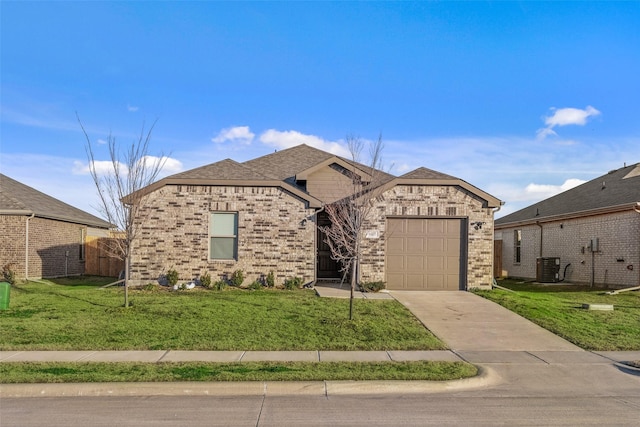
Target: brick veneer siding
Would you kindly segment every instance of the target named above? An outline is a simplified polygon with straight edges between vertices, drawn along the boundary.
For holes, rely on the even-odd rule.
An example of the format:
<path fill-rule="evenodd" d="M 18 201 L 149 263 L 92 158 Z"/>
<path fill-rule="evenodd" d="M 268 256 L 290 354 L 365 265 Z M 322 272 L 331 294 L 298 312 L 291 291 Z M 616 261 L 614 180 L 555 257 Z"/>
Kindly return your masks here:
<path fill-rule="evenodd" d="M 193 186 L 168 185 L 150 194 L 140 210 L 137 222 L 140 226 L 140 232 L 133 245 L 131 269 L 131 276 L 134 284 L 153 282 L 163 273 L 172 267 L 178 272 L 181 280 L 189 280 L 208 270 L 214 281 L 239 269 L 245 271 L 245 285 L 273 271 L 276 276 L 276 283 L 282 283 L 288 277 L 302 277 L 305 283 L 315 279 L 315 241 L 314 210 L 306 208 L 304 202 L 279 188 L 271 187 Z M 238 212 L 238 261 L 209 260 L 209 222 L 211 212 Z"/>
<path fill-rule="evenodd" d="M 566 281 L 574 283 L 590 283 L 592 271 L 592 256 L 588 248 L 591 239 L 599 238 L 599 252 L 594 254 L 594 283 L 599 286 L 640 286 L 640 215 L 632 211 L 623 212 L 542 223 L 542 257 L 560 257 L 560 276 L 562 277 L 566 264 L 572 264 L 567 270 Z M 503 276 L 531 279 L 536 279 L 536 258 L 540 256 L 540 227 L 534 224 L 521 227 L 500 228 L 496 233 L 503 239 Z M 522 229 L 521 264 L 514 264 L 514 253 L 513 234 L 516 229 Z"/>
<path fill-rule="evenodd" d="M 25 244 L 27 221 L 29 222 L 29 257 L 28 274 L 29 278 L 48 278 L 82 274 L 84 270 L 84 261 L 80 259 L 80 250 L 82 231 L 87 226 L 60 221 L 35 217 L 30 219 L 26 216 L 0 215 L 0 232 L 3 236 L 0 251 L 0 263 L 3 267 L 7 263 L 14 263 L 16 273 L 19 278 L 25 278 Z"/>
<path fill-rule="evenodd" d="M 483 207 L 483 201 L 461 188 L 452 186 L 399 185 L 388 190 L 377 198 L 371 215 L 365 225 L 366 231 L 378 231 L 379 239 L 365 239 L 361 267 L 361 281 L 385 281 L 385 246 L 384 239 L 387 220 L 387 216 L 449 218 L 460 218 L 464 220 L 463 228 L 466 232 L 466 258 L 467 262 L 465 288 L 490 288 L 493 280 L 493 209 Z M 467 224 L 478 221 L 483 222 L 482 228 L 477 230 Z M 448 209 L 455 208 L 455 214 L 447 215 Z"/>

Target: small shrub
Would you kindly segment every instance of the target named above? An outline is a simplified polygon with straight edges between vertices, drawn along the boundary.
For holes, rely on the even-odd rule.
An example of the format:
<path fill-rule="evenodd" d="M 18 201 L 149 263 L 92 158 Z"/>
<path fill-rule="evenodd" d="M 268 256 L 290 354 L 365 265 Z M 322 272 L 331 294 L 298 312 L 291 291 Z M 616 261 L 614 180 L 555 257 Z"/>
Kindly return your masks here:
<path fill-rule="evenodd" d="M 213 284 L 213 288 L 216 290 L 221 291 L 225 289 L 226 288 L 228 284 L 226 280 L 218 280 Z"/>
<path fill-rule="evenodd" d="M 359 284 L 360 287 L 363 292 L 378 292 L 386 287 L 386 283 L 382 281 L 376 281 L 374 282 L 364 282 Z"/>
<path fill-rule="evenodd" d="M 298 277 L 293 277 L 291 278 L 287 278 L 284 282 L 284 288 L 287 290 L 291 290 L 300 288 L 302 284 L 303 280 L 302 278 Z"/>
<path fill-rule="evenodd" d="M 200 279 L 200 284 L 204 287 L 208 289 L 210 289 L 212 284 L 211 277 L 209 273 L 210 272 L 205 272 L 201 274 Z"/>
<path fill-rule="evenodd" d="M 231 285 L 236 286 L 234 287 L 239 287 L 243 284 L 244 280 L 244 274 L 243 270 L 239 269 L 240 270 L 235 270 L 232 274 L 230 279 Z"/>
<path fill-rule="evenodd" d="M 259 280 L 256 280 L 254 281 L 247 287 L 251 290 L 258 290 L 262 289 L 263 285 Z"/>
<path fill-rule="evenodd" d="M 273 288 L 275 285 L 275 279 L 273 271 L 271 271 L 267 274 L 266 279 L 266 286 L 269 288 Z"/>
<path fill-rule="evenodd" d="M 16 281 L 16 274 L 14 269 L 14 265 L 12 263 L 8 263 L 2 267 L 2 279 L 12 285 L 15 285 Z"/>
<path fill-rule="evenodd" d="M 147 291 L 154 291 L 157 287 L 157 285 L 153 283 L 149 283 L 143 286 L 142 285 L 142 290 Z"/>
<path fill-rule="evenodd" d="M 176 285 L 179 279 L 179 277 L 178 272 L 174 269 L 172 268 L 167 271 L 166 275 L 165 275 L 167 279 L 170 286 L 172 286 Z"/>

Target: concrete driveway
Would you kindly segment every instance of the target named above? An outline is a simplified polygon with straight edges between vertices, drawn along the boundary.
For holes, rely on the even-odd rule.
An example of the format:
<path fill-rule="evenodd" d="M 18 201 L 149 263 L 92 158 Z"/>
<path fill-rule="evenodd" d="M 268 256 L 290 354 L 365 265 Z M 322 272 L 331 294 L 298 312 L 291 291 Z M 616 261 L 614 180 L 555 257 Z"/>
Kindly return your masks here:
<path fill-rule="evenodd" d="M 571 351 L 582 352 L 583 350 L 576 346 L 497 304 L 469 292 L 455 291 L 390 291 L 391 295 L 405 306 L 432 332 L 449 346 L 452 350 L 462 352 L 490 352 L 537 351 L 542 352 Z"/>

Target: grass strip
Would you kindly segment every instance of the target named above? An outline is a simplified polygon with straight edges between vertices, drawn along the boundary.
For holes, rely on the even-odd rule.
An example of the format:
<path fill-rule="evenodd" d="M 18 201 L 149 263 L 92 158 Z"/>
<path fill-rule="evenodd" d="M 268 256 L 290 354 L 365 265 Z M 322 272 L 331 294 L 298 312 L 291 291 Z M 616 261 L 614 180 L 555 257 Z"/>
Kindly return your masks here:
<path fill-rule="evenodd" d="M 255 362 L 220 363 L 179 362 L 143 363 L 70 363 L 34 362 L 0 363 L 0 383 L 63 383 L 86 382 L 161 382 L 184 381 L 300 381 L 345 380 L 418 380 L 441 381 L 472 377 L 477 374 L 477 368 L 473 365 L 463 362 L 418 361 L 414 362 Z"/>

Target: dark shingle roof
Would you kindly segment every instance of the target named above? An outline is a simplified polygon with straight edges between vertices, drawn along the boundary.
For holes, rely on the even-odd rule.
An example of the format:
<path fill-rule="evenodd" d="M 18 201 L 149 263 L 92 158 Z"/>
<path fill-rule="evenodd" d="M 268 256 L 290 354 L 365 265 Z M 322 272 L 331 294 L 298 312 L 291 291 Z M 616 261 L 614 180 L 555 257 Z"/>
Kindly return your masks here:
<path fill-rule="evenodd" d="M 451 185 L 460 185 L 488 201 L 492 206 L 500 203 L 498 200 L 461 180 L 451 176 L 425 168 L 419 168 L 398 178 L 381 170 L 374 170 L 367 166 L 304 144 L 296 146 L 241 163 L 228 159 L 167 177 L 141 190 L 147 193 L 155 190 L 165 185 L 225 185 L 237 180 L 237 185 L 257 185 L 280 186 L 311 202 L 315 206 L 321 206 L 321 201 L 307 192 L 304 183 L 296 181 L 296 177 L 301 176 L 324 163 L 331 163 L 333 159 L 343 167 L 353 167 L 371 176 L 375 173 L 374 184 L 376 188 L 392 185 L 397 179 L 423 181 L 436 180 L 457 181 Z"/>
<path fill-rule="evenodd" d="M 226 159 L 221 161 L 173 175 L 169 178 L 176 179 L 186 179 L 235 180 L 261 180 L 272 179 L 251 168 L 230 159 Z"/>
<path fill-rule="evenodd" d="M 444 180 L 458 179 L 458 178 L 436 171 L 423 167 L 419 167 L 419 168 L 405 174 L 401 176 L 401 178 L 412 179 L 446 179 Z"/>
<path fill-rule="evenodd" d="M 111 224 L 97 217 L 54 198 L 8 177 L 4 175 L 0 174 L 0 214 L 30 215 L 33 214 L 38 217 L 53 219 L 100 228 L 112 228 Z"/>
<path fill-rule="evenodd" d="M 561 193 L 496 220 L 496 225 L 527 221 L 539 220 L 549 217 L 574 214 L 625 205 L 631 205 L 640 201 L 640 163 L 612 171 L 607 174 L 594 179 L 574 188 Z"/>
<path fill-rule="evenodd" d="M 330 153 L 303 144 L 282 150 L 254 159 L 244 162 L 243 164 L 274 179 L 285 180 L 330 158 L 337 157 Z"/>

